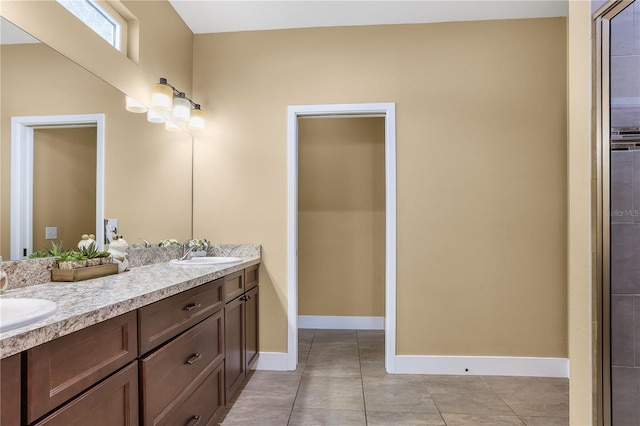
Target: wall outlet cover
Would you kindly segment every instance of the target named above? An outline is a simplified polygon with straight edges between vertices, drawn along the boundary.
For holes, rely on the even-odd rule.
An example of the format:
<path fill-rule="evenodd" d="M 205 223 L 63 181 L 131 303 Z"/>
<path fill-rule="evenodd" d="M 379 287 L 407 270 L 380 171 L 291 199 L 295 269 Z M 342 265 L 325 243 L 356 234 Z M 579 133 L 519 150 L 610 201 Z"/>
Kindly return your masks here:
<path fill-rule="evenodd" d="M 119 230 L 118 225 L 118 219 L 104 219 L 104 235 L 105 237 L 104 244 L 110 244 L 113 240 L 118 234 Z"/>
<path fill-rule="evenodd" d="M 57 227 L 45 227 L 45 239 L 50 240 L 57 239 Z"/>

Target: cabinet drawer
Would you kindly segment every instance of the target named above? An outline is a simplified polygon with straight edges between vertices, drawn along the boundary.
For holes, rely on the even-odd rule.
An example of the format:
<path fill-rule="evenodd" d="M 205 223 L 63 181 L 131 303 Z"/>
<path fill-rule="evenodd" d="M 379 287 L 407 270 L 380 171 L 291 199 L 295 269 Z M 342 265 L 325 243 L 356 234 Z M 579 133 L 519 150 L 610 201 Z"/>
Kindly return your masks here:
<path fill-rule="evenodd" d="M 231 301 L 241 295 L 244 291 L 244 270 L 242 270 L 226 276 L 223 278 L 224 282 L 224 286 L 225 302 Z"/>
<path fill-rule="evenodd" d="M 190 426 L 201 425 L 203 426 L 213 424 L 214 417 L 218 415 L 224 406 L 224 388 L 223 365 L 222 362 L 194 391 L 185 401 L 182 405 L 171 412 L 160 424 L 169 426 L 180 425 Z"/>
<path fill-rule="evenodd" d="M 223 307 L 222 287 L 224 283 L 224 279 L 219 279 L 152 304 L 139 309 L 139 353 L 143 354 L 172 338 Z"/>
<path fill-rule="evenodd" d="M 84 425 L 101 426 L 133 426 L 138 424 L 138 373 L 136 361 L 114 375 L 78 397 L 36 424 L 34 426 L 70 426 L 75 425 L 80 426 Z"/>
<path fill-rule="evenodd" d="M 255 265 L 245 269 L 245 292 L 250 290 L 259 284 L 259 265 Z"/>
<path fill-rule="evenodd" d="M 224 347 L 223 336 L 224 330 L 223 309 L 182 334 L 168 344 L 149 354 L 140 361 L 141 375 L 143 420 L 145 425 L 157 424 L 172 412 L 214 368 L 221 364 L 224 357 Z"/>
<path fill-rule="evenodd" d="M 21 354 L 14 355 L 0 360 L 0 425 L 7 426 L 20 426 L 21 396 Z"/>
<path fill-rule="evenodd" d="M 43 344 L 27 351 L 27 399 L 28 403 L 27 418 L 30 423 L 65 402 L 136 358 L 137 352 L 137 341 L 136 312 L 133 311 Z"/>

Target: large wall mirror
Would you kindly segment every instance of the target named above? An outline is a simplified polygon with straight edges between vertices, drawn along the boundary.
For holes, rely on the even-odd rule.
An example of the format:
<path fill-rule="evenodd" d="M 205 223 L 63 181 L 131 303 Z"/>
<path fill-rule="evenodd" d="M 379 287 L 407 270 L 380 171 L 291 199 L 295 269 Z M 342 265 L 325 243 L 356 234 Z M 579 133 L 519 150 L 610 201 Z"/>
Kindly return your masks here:
<path fill-rule="evenodd" d="M 127 112 L 124 106 L 124 94 L 51 48 L 26 34 L 1 17 L 1 95 L 0 254 L 4 260 L 24 258 L 23 248 L 18 254 L 11 250 L 11 210 L 31 225 L 27 254 L 50 247 L 51 241 L 62 242 L 64 249 L 74 248 L 83 233 L 101 234 L 100 223 L 102 219 L 118 219 L 118 232 L 131 244 L 146 241 L 156 243 L 163 239 L 173 238 L 183 241 L 192 236 L 192 136 L 184 131 L 166 131 L 163 125 L 148 123 L 146 115 Z M 19 117 L 28 132 L 33 132 L 33 151 L 26 150 L 33 158 L 33 174 L 21 163 L 12 160 L 12 128 L 15 133 L 15 120 L 12 126 L 12 117 Z M 11 196 L 12 175 L 21 175 L 31 186 L 33 194 L 20 194 L 32 203 L 32 214 L 21 206 L 16 206 Z M 103 117 L 87 123 L 79 119 L 64 123 L 67 117 Z M 52 116 L 51 123 L 41 120 Z M 28 121 L 35 116 L 38 120 Z"/>

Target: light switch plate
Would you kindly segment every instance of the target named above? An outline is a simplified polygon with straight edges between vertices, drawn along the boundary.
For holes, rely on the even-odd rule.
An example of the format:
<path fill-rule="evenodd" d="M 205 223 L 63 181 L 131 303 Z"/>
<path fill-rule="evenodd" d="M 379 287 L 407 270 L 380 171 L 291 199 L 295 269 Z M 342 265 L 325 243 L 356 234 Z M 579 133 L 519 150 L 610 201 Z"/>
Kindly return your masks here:
<path fill-rule="evenodd" d="M 57 227 L 45 227 L 45 239 L 50 240 L 57 239 Z"/>

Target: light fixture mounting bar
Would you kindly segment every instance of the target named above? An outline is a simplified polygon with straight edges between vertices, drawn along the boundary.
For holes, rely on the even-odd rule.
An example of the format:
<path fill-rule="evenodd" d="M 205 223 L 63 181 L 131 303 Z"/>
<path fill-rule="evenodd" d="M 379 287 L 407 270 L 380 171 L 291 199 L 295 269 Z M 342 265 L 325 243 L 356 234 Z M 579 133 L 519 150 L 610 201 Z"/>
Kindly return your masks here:
<path fill-rule="evenodd" d="M 185 99 L 190 102 L 191 106 L 196 109 L 200 109 L 200 104 L 198 104 L 193 101 L 188 97 L 186 96 L 185 92 L 180 91 L 175 87 L 169 83 L 168 82 L 166 78 L 160 78 L 160 84 L 163 84 L 171 88 L 173 91 L 174 96 L 184 96 L 184 100 Z"/>

